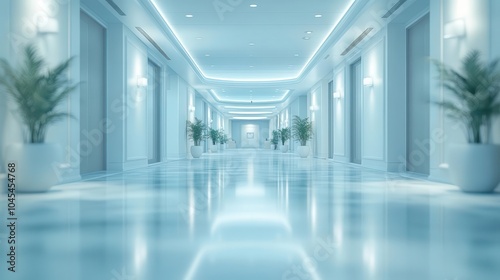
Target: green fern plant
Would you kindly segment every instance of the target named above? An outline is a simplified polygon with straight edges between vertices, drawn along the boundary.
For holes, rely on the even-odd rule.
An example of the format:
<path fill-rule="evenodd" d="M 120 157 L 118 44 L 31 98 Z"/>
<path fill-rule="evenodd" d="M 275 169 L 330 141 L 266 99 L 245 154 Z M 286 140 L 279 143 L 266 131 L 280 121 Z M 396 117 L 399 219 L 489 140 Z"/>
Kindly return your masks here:
<path fill-rule="evenodd" d="M 271 142 L 273 145 L 277 145 L 279 142 L 280 137 L 280 133 L 279 130 L 273 130 L 272 133 L 272 137 Z"/>
<path fill-rule="evenodd" d="M 205 132 L 207 128 L 205 124 L 200 120 L 196 118 L 195 118 L 194 122 L 192 122 L 188 120 L 187 123 L 187 131 L 188 137 L 189 139 L 194 141 L 195 146 L 199 146 L 201 145 L 201 141 L 205 139 L 206 137 Z"/>
<path fill-rule="evenodd" d="M 3 72 L 0 77 L 0 86 L 2 86 L 5 92 L 11 96 L 17 104 L 19 114 L 26 129 L 25 134 L 27 143 L 43 143 L 46 135 L 47 129 L 50 125 L 67 117 L 73 117 L 70 114 L 57 111 L 57 106 L 66 99 L 69 94 L 76 89 L 77 85 L 70 82 L 67 77 L 67 71 L 71 63 L 72 59 L 67 60 L 53 68 L 47 68 L 47 62 L 38 53 L 37 48 L 33 45 L 27 45 L 23 50 L 23 59 L 18 68 L 14 67 L 5 59 L 0 59 L 0 68 Z"/>
<path fill-rule="evenodd" d="M 220 134 L 219 130 L 213 128 L 209 128 L 208 133 L 208 137 L 212 140 L 212 144 L 215 145 L 216 145 L 219 140 L 221 135 Z"/>
<path fill-rule="evenodd" d="M 280 128 L 279 132 L 282 143 L 282 145 L 285 145 L 286 141 L 290 139 L 291 137 L 291 129 L 288 127 L 286 127 L 281 129 Z"/>
<path fill-rule="evenodd" d="M 461 62 L 461 69 L 457 71 L 446 65 L 438 61 L 433 61 L 439 72 L 440 82 L 455 98 L 436 103 L 444 108 L 450 118 L 456 121 L 462 122 L 465 127 L 467 139 L 469 143 L 479 143 L 488 142 L 491 131 L 492 119 L 495 116 L 500 114 L 500 102 L 497 98 L 500 88 L 500 73 L 498 69 L 499 60 L 497 59 L 487 63 L 482 62 L 480 52 L 476 50 L 469 53 Z M 481 133 L 483 129 L 487 134 Z"/>
<path fill-rule="evenodd" d="M 223 129 L 220 129 L 219 132 L 219 140 L 220 144 L 226 144 L 228 140 L 227 133 L 226 135 Z"/>
<path fill-rule="evenodd" d="M 301 118 L 298 116 L 294 116 L 292 122 L 292 137 L 298 141 L 299 141 L 301 146 L 306 146 L 308 140 L 312 139 L 313 135 L 313 128 L 312 123 L 307 117 L 305 118 Z"/>

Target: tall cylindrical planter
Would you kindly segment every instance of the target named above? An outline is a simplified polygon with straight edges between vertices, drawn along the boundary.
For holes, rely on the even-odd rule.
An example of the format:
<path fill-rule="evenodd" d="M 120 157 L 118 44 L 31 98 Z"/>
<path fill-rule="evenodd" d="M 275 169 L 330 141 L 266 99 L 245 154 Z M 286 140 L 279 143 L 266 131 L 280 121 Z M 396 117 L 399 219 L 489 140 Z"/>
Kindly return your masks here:
<path fill-rule="evenodd" d="M 200 146 L 191 146 L 191 154 L 193 158 L 200 158 L 203 152 L 203 148 Z"/>
<path fill-rule="evenodd" d="M 450 177 L 451 181 L 460 188 L 463 192 L 484 193 L 491 192 L 495 190 L 500 182 L 500 145 L 474 144 L 452 144 L 449 149 L 449 157 L 448 155 Z"/>
<path fill-rule="evenodd" d="M 10 163 L 15 163 L 15 183 L 17 192 L 43 192 L 47 191 L 53 186 L 60 182 L 59 168 L 63 160 L 63 155 L 61 147 L 57 144 L 49 143 L 23 144 L 19 143 L 9 145 L 5 153 L 6 167 Z"/>

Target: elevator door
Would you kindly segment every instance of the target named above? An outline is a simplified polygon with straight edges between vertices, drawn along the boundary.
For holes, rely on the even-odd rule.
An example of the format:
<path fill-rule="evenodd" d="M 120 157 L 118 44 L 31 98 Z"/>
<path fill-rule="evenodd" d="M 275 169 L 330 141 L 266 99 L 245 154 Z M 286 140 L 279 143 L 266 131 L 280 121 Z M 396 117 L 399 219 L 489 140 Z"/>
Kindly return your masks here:
<path fill-rule="evenodd" d="M 429 61 L 430 49 L 430 39 L 429 15 L 428 14 L 407 29 L 407 144 L 407 171 L 423 174 L 429 174 L 430 143 L 429 131 L 430 127 L 429 111 L 430 111 L 429 91 L 430 85 L 430 65 Z"/>
<path fill-rule="evenodd" d="M 149 61 L 148 68 L 148 84 L 147 105 L 148 115 L 147 119 L 148 147 L 148 164 L 156 163 L 160 161 L 160 94 L 161 90 L 160 75 L 160 67 L 153 62 Z"/>
<path fill-rule="evenodd" d="M 350 70 L 351 77 L 350 82 L 351 86 L 350 107 L 351 114 L 350 115 L 350 159 L 351 163 L 361 164 L 361 116 L 361 110 L 361 59 L 351 65 Z"/>
<path fill-rule="evenodd" d="M 81 75 L 80 98 L 80 174 L 86 174 L 106 170 L 106 167 L 106 103 L 106 29 L 96 21 L 86 14 L 81 12 L 80 51 L 80 71 Z"/>

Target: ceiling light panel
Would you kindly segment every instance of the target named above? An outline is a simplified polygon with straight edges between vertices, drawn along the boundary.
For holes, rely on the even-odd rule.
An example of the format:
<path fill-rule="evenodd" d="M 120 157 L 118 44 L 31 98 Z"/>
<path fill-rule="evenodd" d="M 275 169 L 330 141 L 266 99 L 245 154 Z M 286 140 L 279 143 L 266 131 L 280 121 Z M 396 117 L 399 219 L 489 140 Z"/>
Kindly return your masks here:
<path fill-rule="evenodd" d="M 273 89 L 265 88 L 254 89 L 242 88 L 232 88 L 224 90 L 220 89 L 213 89 L 209 90 L 210 94 L 219 102 L 234 103 L 248 103 L 252 104 L 265 103 L 276 103 L 284 101 L 289 95 L 291 91 L 287 89 L 281 89 L 277 91 Z"/>
<path fill-rule="evenodd" d="M 318 51 L 355 0 L 339 1 L 317 1 L 312 6 L 310 2 L 280 0 L 270 1 L 254 10 L 249 10 L 250 3 L 244 4 L 237 1 L 229 1 L 230 9 L 217 9 L 211 1 L 199 0 L 188 1 L 168 0 L 148 0 L 161 16 L 176 38 L 179 48 L 184 51 L 197 70 L 205 79 L 223 81 L 260 82 L 293 80 L 301 77 Z M 296 53 L 302 54 L 293 63 L 299 65 L 292 70 L 286 69 L 290 62 L 280 63 L 285 54 Z M 307 44 L 297 47 L 297 40 L 305 36 L 311 37 Z M 205 53 L 210 53 L 214 61 L 207 63 L 205 60 Z M 252 60 L 261 59 L 265 61 L 263 68 Z M 192 34 L 203 34 L 203 44 Z M 302 26 L 302 36 L 297 36 L 297 25 Z M 255 44 L 252 48 L 252 57 L 249 56 L 249 43 Z M 322 17 L 320 21 L 313 16 L 321 11 Z M 245 70 L 234 70 L 240 65 L 245 65 Z M 304 34 L 305 31 L 312 31 L 314 27 L 313 34 Z M 193 18 L 186 18 L 185 15 L 193 15 Z M 213 63 L 218 67 L 210 67 Z M 248 65 L 256 66 L 251 69 Z"/>

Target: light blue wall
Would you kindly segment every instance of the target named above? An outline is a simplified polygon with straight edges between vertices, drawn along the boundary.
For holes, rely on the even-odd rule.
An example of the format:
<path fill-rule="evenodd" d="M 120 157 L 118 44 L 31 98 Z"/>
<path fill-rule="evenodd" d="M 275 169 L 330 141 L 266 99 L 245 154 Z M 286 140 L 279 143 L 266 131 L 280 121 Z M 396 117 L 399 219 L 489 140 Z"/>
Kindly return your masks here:
<path fill-rule="evenodd" d="M 231 120 L 231 129 L 232 133 L 229 137 L 236 141 L 237 148 L 241 148 L 241 134 L 242 126 L 245 125 L 258 125 L 259 127 L 259 131 L 260 137 L 259 141 L 261 149 L 262 148 L 264 144 L 265 139 L 271 137 L 269 134 L 269 120 L 255 121 L 233 120 Z"/>
<path fill-rule="evenodd" d="M 9 32 L 10 28 L 9 12 L 10 14 L 10 1 L 0 1 L 0 36 L 5 38 Z M 0 131 L 5 131 L 7 114 L 7 100 L 4 99 L 4 97 L 0 96 Z M 5 171 L 3 159 L 3 154 L 5 145 L 6 137 L 7 133 L 0 133 L 0 173 Z M 9 48 L 10 44 L 0 44 L 0 58 L 8 58 Z"/>

